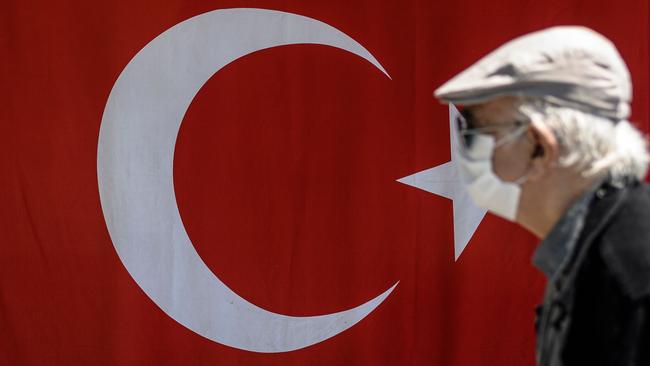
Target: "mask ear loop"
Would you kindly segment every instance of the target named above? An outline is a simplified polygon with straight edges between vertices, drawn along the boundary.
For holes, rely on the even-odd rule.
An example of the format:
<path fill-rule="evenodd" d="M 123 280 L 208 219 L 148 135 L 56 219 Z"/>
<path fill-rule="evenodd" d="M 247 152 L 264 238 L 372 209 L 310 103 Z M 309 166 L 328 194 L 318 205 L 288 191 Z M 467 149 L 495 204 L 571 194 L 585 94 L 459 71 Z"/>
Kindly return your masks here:
<path fill-rule="evenodd" d="M 496 144 L 495 143 L 495 148 L 515 140 L 522 136 L 530 127 L 533 122 L 541 120 L 541 115 L 529 106 L 524 104 L 519 106 L 519 113 L 526 117 L 527 121 L 523 125 L 519 126 L 517 130 L 513 133 L 501 140 Z M 529 169 L 525 174 L 510 183 L 520 186 L 529 179 L 531 173 Z M 544 154 L 543 150 L 544 149 L 540 150 L 541 146 L 537 145 L 533 154 L 534 157 L 541 156 Z"/>
<path fill-rule="evenodd" d="M 518 112 L 523 118 L 517 122 L 522 123 L 515 131 L 502 139 L 496 142 L 495 148 L 515 140 L 525 133 L 533 122 L 537 121 L 537 122 L 541 121 L 541 115 L 537 112 L 530 106 L 526 104 L 520 104 L 517 108 Z"/>
<path fill-rule="evenodd" d="M 523 124 L 519 126 L 518 126 L 515 131 L 509 134 L 501 139 L 495 143 L 494 148 L 497 148 L 506 144 L 514 141 L 521 137 L 527 130 L 530 126 L 530 122 L 519 122 Z"/>
<path fill-rule="evenodd" d="M 529 171 L 522 176 L 514 181 L 510 183 L 520 186 L 527 181 L 530 175 L 530 171 Z"/>
<path fill-rule="evenodd" d="M 536 111 L 533 107 L 525 104 L 523 104 L 518 107 L 520 113 L 527 118 L 526 131 L 534 122 L 541 123 L 542 117 L 540 113 Z M 532 154 L 531 158 L 535 158 L 539 157 L 544 156 L 544 150 L 541 145 L 537 144 Z M 527 181 L 531 173 L 529 168 L 529 171 L 521 177 L 514 181 L 515 184 L 522 184 Z"/>

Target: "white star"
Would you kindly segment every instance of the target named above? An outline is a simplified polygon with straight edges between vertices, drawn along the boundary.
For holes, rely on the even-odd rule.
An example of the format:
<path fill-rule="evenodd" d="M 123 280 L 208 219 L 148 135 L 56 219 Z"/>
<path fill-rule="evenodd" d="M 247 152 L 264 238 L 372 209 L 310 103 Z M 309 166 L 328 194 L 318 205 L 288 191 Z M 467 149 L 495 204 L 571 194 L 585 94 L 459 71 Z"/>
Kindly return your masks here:
<path fill-rule="evenodd" d="M 457 260 L 467 245 L 486 213 L 484 209 L 477 207 L 469 196 L 460 179 L 456 166 L 457 155 L 455 129 L 453 124 L 460 112 L 451 104 L 449 108 L 451 151 L 451 161 L 443 164 L 399 179 L 396 181 L 453 200 L 454 248 L 455 260 Z"/>

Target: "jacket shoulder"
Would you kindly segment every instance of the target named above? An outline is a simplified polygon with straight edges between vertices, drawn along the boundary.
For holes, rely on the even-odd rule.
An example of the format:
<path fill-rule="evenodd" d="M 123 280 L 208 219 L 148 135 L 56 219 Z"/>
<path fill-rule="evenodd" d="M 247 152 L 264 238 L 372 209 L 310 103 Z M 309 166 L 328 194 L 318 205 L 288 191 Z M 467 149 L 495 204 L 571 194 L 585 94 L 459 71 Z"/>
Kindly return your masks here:
<path fill-rule="evenodd" d="M 650 295 L 650 188 L 647 184 L 639 183 L 624 189 L 626 196 L 620 207 L 603 233 L 599 247 L 603 262 L 618 281 L 624 293 L 634 299 Z"/>

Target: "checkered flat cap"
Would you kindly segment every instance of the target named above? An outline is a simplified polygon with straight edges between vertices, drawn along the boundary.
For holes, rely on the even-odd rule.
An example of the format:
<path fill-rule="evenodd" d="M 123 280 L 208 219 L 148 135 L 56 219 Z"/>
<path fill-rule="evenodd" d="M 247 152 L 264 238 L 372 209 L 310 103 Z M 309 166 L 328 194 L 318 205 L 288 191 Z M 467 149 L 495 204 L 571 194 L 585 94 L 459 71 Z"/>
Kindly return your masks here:
<path fill-rule="evenodd" d="M 629 118 L 632 93 L 631 81 L 628 69 L 619 53 L 611 41 L 593 30 L 577 26 L 558 26 L 531 33 L 512 40 L 492 52 L 444 84 L 435 91 L 434 96 L 445 102 L 461 105 L 469 105 L 481 103 L 500 96 L 516 96 L 541 98 L 553 104 L 579 109 L 616 120 Z"/>

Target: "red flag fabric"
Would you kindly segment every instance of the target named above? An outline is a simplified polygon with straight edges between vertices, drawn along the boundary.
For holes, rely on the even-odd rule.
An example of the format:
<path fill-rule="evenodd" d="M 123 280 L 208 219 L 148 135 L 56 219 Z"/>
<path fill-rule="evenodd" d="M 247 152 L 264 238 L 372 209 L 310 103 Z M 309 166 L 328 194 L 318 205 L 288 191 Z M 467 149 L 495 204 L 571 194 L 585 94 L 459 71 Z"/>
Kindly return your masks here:
<path fill-rule="evenodd" d="M 534 365 L 534 310 L 545 281 L 529 264 L 536 240 L 522 229 L 488 214 L 456 260 L 452 200 L 396 181 L 450 161 L 448 108 L 431 99 L 434 88 L 510 38 L 557 24 L 582 24 L 600 32 L 615 42 L 631 71 L 634 88 L 632 122 L 648 132 L 649 9 L 646 0 L 610 1 L 485 2 L 473 1 L 315 1 L 291 3 L 277 1 L 45 2 L 8 0 L 0 14 L 1 92 L 0 217 L 0 364 L 5 365 L 366 365 Z M 274 46 L 254 47 L 213 69 L 178 119 L 179 129 L 170 144 L 173 167 L 171 207 L 178 207 L 181 227 L 155 221 L 157 210 L 128 211 L 138 206 L 118 194 L 117 164 L 123 164 L 124 190 L 134 190 L 134 200 L 149 196 L 166 182 L 155 180 L 165 167 L 128 165 L 152 153 L 148 144 L 164 133 L 154 125 L 140 140 L 125 141 L 133 124 L 150 117 L 173 121 L 178 88 L 212 56 L 228 55 L 234 48 L 211 44 L 226 36 L 238 47 L 252 40 L 241 34 L 214 33 L 194 54 L 181 51 L 196 37 L 182 38 L 201 27 L 186 20 L 235 7 L 285 13 L 268 19 L 283 41 Z M 196 253 L 210 275 L 251 309 L 220 304 L 204 314 L 192 307 L 223 299 L 194 291 L 203 279 L 166 274 L 183 272 L 182 252 L 159 260 L 161 273 L 131 265 L 128 258 L 151 263 L 164 254 L 156 248 L 120 246 L 129 235 L 146 242 L 145 234 L 173 244 L 178 232 L 186 233 Z M 170 104 L 150 104 L 125 78 L 145 48 L 155 50 L 155 39 L 179 24 L 189 25 L 178 44 L 163 49 L 136 76 L 180 62 L 178 74 L 145 78 L 144 86 Z M 258 315 L 279 327 L 313 316 L 325 316 L 359 307 L 381 294 L 387 294 L 347 325 L 345 316 L 319 328 L 272 328 L 247 329 Z M 228 17 L 205 24 L 251 30 L 257 41 L 273 38 L 260 23 L 239 23 Z M 117 157 L 129 146 L 135 150 L 124 161 L 102 160 L 102 153 Z M 289 340 L 314 339 L 289 350 Z M 122 99 L 112 99 L 121 81 L 125 84 Z M 129 220 L 124 219 L 111 203 L 127 208 Z M 118 120 L 126 122 L 109 134 L 106 126 Z M 127 103 L 141 113 L 124 117 Z M 134 185 L 138 176 L 154 178 L 146 184 Z M 123 232 L 110 225 L 125 220 Z"/>

